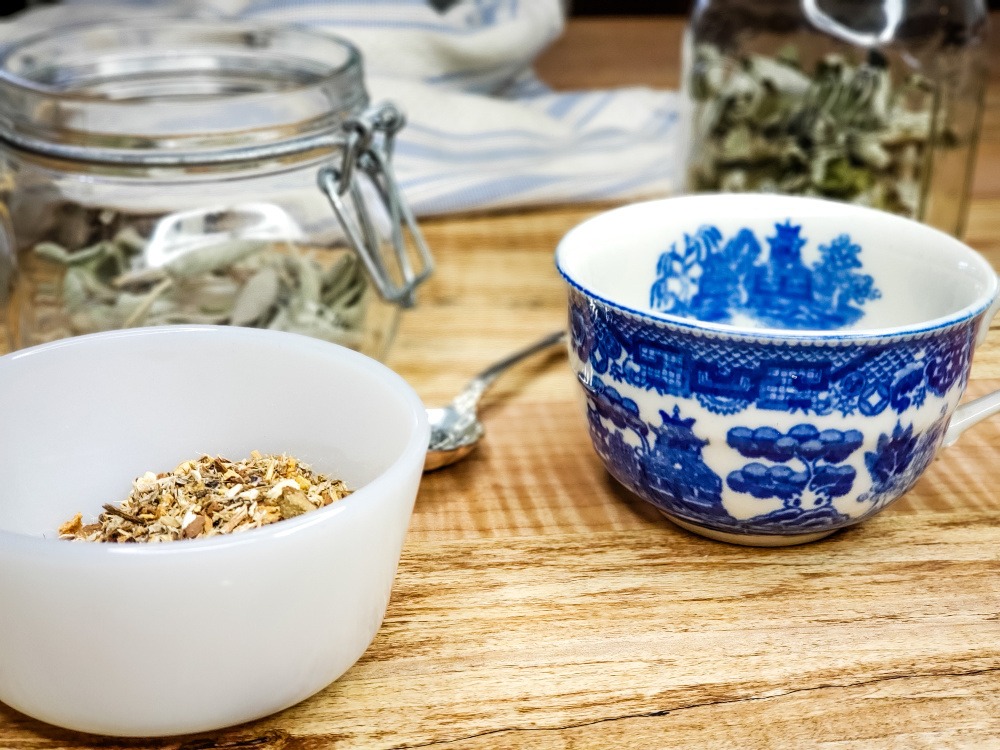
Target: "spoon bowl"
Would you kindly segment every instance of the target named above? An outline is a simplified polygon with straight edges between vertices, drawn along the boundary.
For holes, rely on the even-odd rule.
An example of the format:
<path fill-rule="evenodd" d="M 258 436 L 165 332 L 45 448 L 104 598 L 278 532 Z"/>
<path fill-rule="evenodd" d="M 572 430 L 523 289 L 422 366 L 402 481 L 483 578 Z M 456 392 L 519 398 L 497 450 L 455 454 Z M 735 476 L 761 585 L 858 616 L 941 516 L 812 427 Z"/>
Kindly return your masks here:
<path fill-rule="evenodd" d="M 485 429 L 477 416 L 477 405 L 482 396 L 501 374 L 514 365 L 535 354 L 565 342 L 566 331 L 556 331 L 531 345 L 515 352 L 475 376 L 452 402 L 443 407 L 426 410 L 431 430 L 428 450 L 424 465 L 424 472 L 432 471 L 452 464 L 466 457 L 474 448 L 485 434 Z"/>
<path fill-rule="evenodd" d="M 469 421 L 469 413 L 462 413 L 454 405 L 450 404 L 444 407 L 427 410 L 428 420 L 432 427 L 428 452 L 425 460 L 424 471 L 429 471 L 447 466 L 460 460 L 469 454 L 478 442 L 485 434 L 485 429 L 480 421 L 472 414 L 473 420 Z"/>

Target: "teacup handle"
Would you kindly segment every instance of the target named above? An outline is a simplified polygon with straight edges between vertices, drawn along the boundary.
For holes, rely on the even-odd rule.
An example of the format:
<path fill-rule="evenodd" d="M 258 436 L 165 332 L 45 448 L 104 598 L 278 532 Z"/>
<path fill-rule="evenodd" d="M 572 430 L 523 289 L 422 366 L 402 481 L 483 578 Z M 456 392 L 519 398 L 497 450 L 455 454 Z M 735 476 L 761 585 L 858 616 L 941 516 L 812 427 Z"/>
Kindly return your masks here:
<path fill-rule="evenodd" d="M 955 411 L 947 429 L 941 447 L 947 447 L 953 444 L 961 435 L 968 428 L 991 416 L 1000 412 L 1000 389 L 959 406 Z M 985 341 L 992 321 L 1000 309 L 1000 295 L 998 295 L 982 319 L 975 343 L 977 347 Z"/>

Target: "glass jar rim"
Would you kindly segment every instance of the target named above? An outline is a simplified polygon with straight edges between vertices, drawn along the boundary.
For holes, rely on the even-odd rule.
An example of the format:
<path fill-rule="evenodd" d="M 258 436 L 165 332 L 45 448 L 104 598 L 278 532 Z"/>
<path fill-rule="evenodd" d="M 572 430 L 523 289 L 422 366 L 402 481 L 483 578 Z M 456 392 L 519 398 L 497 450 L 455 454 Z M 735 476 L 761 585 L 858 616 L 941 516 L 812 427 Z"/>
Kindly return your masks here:
<path fill-rule="evenodd" d="M 50 30 L 22 39 L 0 56 L 0 139 L 19 148 L 68 159 L 126 164 L 181 164 L 241 161 L 310 150 L 329 143 L 338 126 L 368 105 L 360 53 L 351 42 L 324 32 L 296 26 L 168 18 L 126 22 L 81 24 Z"/>

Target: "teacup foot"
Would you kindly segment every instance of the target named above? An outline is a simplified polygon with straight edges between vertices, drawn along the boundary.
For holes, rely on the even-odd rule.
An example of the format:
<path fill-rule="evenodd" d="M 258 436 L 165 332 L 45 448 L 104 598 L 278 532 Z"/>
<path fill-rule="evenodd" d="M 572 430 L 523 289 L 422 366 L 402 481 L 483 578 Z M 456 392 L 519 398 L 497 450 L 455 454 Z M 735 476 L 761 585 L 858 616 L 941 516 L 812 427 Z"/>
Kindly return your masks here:
<path fill-rule="evenodd" d="M 777 547 L 790 546 L 808 543 L 827 537 L 837 530 L 829 530 L 820 532 L 789 535 L 751 534 L 743 534 L 727 532 L 701 527 L 676 518 L 665 512 L 660 511 L 668 520 L 686 530 L 704 537 L 736 545 L 760 547 Z"/>

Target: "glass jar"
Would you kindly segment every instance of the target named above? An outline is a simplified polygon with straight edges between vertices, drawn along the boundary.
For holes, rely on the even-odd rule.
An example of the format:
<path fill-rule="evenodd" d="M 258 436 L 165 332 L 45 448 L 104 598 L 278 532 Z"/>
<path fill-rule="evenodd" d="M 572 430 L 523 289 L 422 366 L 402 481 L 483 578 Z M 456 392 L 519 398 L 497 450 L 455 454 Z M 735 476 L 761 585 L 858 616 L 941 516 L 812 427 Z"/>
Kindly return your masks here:
<path fill-rule="evenodd" d="M 404 119 L 392 105 L 369 107 L 359 52 L 343 39 L 301 29 L 198 21 L 163 21 L 81 27 L 47 32 L 19 43 L 0 60 L 0 144 L 3 160 L 3 203 L 8 207 L 18 265 L 7 320 L 15 348 L 94 331 L 158 324 L 232 324 L 298 332 L 349 346 L 379 359 L 384 356 L 395 334 L 400 308 L 414 304 L 414 288 L 431 272 L 431 259 L 394 180 L 391 167 L 392 142 Z"/>
<path fill-rule="evenodd" d="M 963 234 L 987 77 L 985 41 L 987 14 L 983 0 L 767 0 L 697 0 L 685 38 L 683 86 L 691 107 L 687 184 L 689 191 L 757 191 L 819 196 L 872 206 L 921 220 L 956 235 Z"/>

